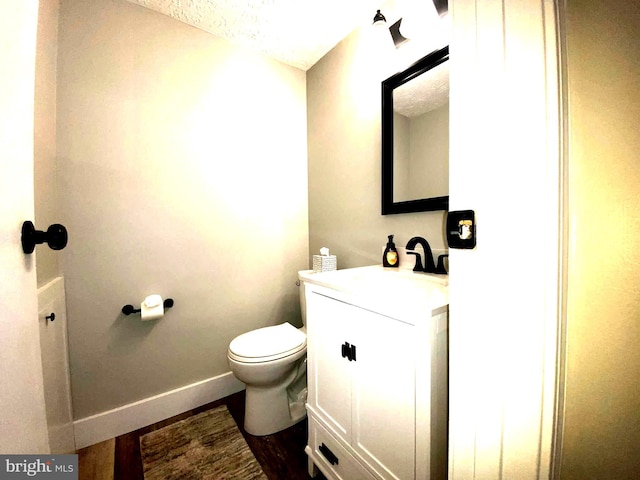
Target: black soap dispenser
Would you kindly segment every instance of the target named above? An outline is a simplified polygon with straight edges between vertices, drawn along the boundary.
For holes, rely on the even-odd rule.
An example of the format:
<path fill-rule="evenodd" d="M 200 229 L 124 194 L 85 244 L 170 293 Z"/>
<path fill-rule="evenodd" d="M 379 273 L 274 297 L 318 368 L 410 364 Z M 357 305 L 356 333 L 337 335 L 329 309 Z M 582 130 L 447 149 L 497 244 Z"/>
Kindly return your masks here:
<path fill-rule="evenodd" d="M 394 235 L 389 235 L 388 240 L 383 256 L 383 267 L 394 267 L 394 268 L 399 266 L 399 257 L 393 239 Z"/>

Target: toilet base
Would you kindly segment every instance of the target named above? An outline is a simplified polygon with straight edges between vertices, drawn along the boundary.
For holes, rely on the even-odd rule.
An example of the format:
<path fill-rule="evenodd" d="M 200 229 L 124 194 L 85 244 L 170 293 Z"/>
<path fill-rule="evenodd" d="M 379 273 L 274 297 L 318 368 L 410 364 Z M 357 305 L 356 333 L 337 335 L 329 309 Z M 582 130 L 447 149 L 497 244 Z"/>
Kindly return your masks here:
<path fill-rule="evenodd" d="M 257 436 L 269 435 L 285 429 L 303 420 L 306 416 L 307 381 L 306 374 L 306 341 L 300 349 L 288 356 L 264 362 L 241 362 L 229 352 L 228 359 L 231 370 L 236 377 L 246 385 L 244 430 L 248 433 Z"/>
<path fill-rule="evenodd" d="M 256 436 L 263 436 L 273 434 L 288 428 L 305 419 L 307 415 L 305 404 L 306 395 L 294 401 L 290 400 L 286 388 L 266 388 L 246 385 L 245 414 L 244 428 L 247 433 Z"/>

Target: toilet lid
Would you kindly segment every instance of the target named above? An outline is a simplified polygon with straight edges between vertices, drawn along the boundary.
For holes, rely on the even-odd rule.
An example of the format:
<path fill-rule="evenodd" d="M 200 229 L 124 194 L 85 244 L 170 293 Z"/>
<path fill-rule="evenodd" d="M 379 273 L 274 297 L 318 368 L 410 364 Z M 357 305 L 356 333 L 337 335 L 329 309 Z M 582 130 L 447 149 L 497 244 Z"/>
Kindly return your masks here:
<path fill-rule="evenodd" d="M 306 345 L 306 335 L 290 324 L 285 322 L 279 325 L 266 327 L 254 330 L 240 335 L 230 342 L 229 348 L 230 352 L 236 356 L 240 357 L 257 359 L 266 357 L 277 358 L 283 357 L 298 351 Z"/>

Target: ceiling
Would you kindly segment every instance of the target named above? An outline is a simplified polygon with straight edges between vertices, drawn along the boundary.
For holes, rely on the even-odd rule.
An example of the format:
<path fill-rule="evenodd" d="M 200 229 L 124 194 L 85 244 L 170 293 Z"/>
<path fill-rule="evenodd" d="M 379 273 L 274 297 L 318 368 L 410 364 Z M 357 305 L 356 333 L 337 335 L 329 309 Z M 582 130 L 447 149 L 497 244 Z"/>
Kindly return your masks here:
<path fill-rule="evenodd" d="M 415 77 L 410 81 L 398 87 L 393 90 L 393 111 L 409 118 L 417 117 L 430 111 L 435 110 L 443 106 L 449 102 L 449 73 L 450 63 L 446 61 L 420 75 Z"/>
<path fill-rule="evenodd" d="M 146 7 L 226 39 L 232 43 L 259 52 L 284 63 L 306 71 L 358 26 L 371 24 L 377 9 L 381 9 L 390 24 L 400 18 L 396 6 L 401 0 L 127 0 L 132 3 Z M 444 0 L 435 0 L 438 4 Z"/>

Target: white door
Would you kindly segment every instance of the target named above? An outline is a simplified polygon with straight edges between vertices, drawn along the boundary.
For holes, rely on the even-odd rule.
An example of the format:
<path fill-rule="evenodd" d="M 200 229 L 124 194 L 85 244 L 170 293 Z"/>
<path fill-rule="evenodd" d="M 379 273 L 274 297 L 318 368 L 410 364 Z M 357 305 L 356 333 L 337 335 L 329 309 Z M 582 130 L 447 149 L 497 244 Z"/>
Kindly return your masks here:
<path fill-rule="evenodd" d="M 21 249 L 20 236 L 22 222 L 34 218 L 33 189 L 33 137 L 35 53 L 38 0 L 0 0 L 0 69 L 4 72 L 0 76 L 0 180 L 1 203 L 0 208 L 0 386 L 0 453 L 9 454 L 49 453 L 43 389 L 41 357 L 39 339 L 36 290 L 35 257 L 24 254 Z"/>
<path fill-rule="evenodd" d="M 561 190 L 562 186 L 556 4 L 553 0 L 506 0 L 486 1 L 460 0 L 450 3 L 452 22 L 450 81 L 450 211 L 475 210 L 477 245 L 473 250 L 450 250 L 450 418 L 449 479 L 544 479 L 549 477 L 554 426 L 557 344 L 561 312 L 560 294 L 561 262 Z"/>

